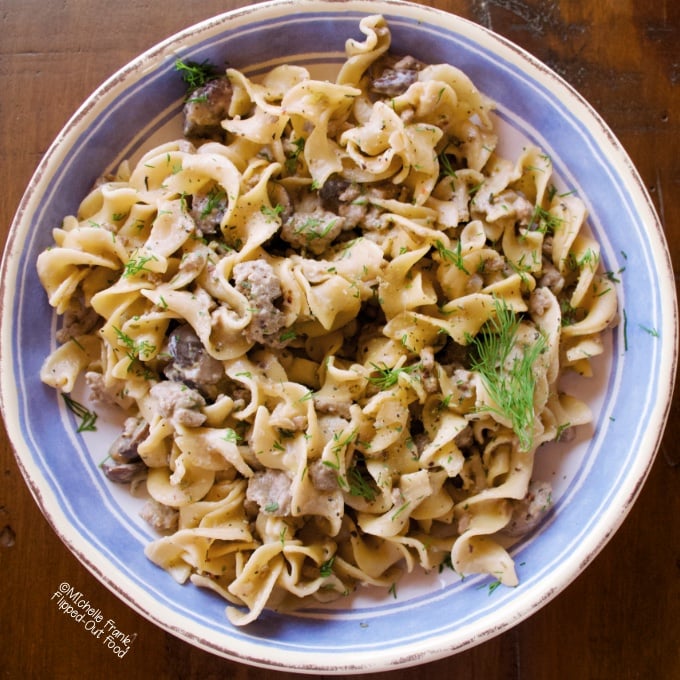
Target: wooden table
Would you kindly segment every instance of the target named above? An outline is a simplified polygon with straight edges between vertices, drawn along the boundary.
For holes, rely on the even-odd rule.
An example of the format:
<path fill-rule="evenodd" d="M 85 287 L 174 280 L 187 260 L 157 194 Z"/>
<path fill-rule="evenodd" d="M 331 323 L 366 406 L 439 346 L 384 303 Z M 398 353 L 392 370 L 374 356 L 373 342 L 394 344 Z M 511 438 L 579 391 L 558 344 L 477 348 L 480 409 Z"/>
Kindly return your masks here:
<path fill-rule="evenodd" d="M 462 654 L 421 667 L 373 675 L 377 678 L 536 679 L 680 679 L 680 400 L 674 405 L 662 448 L 637 502 L 623 526 L 583 575 L 535 615 L 508 632 Z M 193 647 L 147 622 L 115 597 L 87 572 L 53 533 L 26 488 L 3 430 L 0 442 L 0 593 L 0 677 L 5 678 L 64 678 L 87 677 L 128 678 L 293 678 L 295 674 L 260 670 L 229 662 Z M 559 72 L 592 103 L 613 129 L 635 162 L 662 218 L 676 267 L 680 259 L 680 4 L 675 0 L 487 0 L 436 0 L 428 4 L 458 13 L 515 41 Z M 183 27 L 246 3 L 241 0 L 137 0 L 66 0 L 57 3 L 38 0 L 3 0 L 0 7 L 0 222 L 3 240 L 25 187 L 46 148 L 79 104 L 97 85 L 134 56 Z M 125 659 L 117 659 L 84 630 L 69 624 L 50 600 L 59 583 L 70 582 L 123 631 L 137 636 Z"/>

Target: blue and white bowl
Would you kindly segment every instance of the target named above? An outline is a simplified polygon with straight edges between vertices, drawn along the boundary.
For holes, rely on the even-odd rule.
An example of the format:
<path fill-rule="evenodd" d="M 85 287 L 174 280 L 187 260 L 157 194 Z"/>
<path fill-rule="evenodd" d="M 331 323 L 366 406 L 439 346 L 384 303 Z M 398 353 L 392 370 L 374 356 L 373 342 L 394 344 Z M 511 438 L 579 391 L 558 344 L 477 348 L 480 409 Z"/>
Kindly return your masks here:
<path fill-rule="evenodd" d="M 677 355 L 677 313 L 672 271 L 663 232 L 642 182 L 620 144 L 590 106 L 551 70 L 501 37 L 451 14 L 404 2 L 285 0 L 235 10 L 187 29 L 140 56 L 100 87 L 79 109 L 49 149 L 29 185 L 12 227 L 2 266 L 2 349 L 0 359 L 3 413 L 20 467 L 38 504 L 69 549 L 122 600 L 156 624 L 191 643 L 231 659 L 258 666 L 312 672 L 348 674 L 414 665 L 455 653 L 497 635 L 527 617 L 567 586 L 591 561 L 624 519 L 644 482 L 660 442 L 670 404 Z M 293 614 L 267 613 L 246 628 L 235 628 L 226 620 L 224 600 L 191 585 L 182 586 L 144 557 L 143 548 L 153 535 L 137 514 L 137 501 L 105 479 L 97 465 L 121 424 L 120 416 L 100 417 L 97 432 L 80 433 L 56 392 L 40 383 L 39 370 L 44 357 L 54 348 L 56 322 L 36 275 L 36 257 L 51 241 L 51 229 L 73 212 L 99 176 L 160 141 L 178 136 L 184 87 L 174 67 L 175 59 L 225 63 L 253 76 L 281 62 L 305 65 L 317 76 L 331 76 L 343 60 L 345 39 L 356 37 L 361 16 L 383 13 L 392 29 L 394 52 L 414 55 L 426 63 L 449 62 L 465 71 L 480 89 L 497 102 L 496 119 L 508 153 L 529 140 L 551 155 L 560 182 L 576 190 L 588 205 L 590 227 L 601 244 L 605 269 L 617 273 L 621 316 L 585 395 L 595 414 L 594 426 L 573 443 L 552 446 L 540 454 L 541 476 L 553 481 L 555 505 L 540 529 L 513 547 L 520 583 L 516 588 L 489 588 L 493 580 L 480 576 L 460 580 L 453 572 L 410 576 L 399 586 L 398 596 L 366 589 L 347 600 Z"/>

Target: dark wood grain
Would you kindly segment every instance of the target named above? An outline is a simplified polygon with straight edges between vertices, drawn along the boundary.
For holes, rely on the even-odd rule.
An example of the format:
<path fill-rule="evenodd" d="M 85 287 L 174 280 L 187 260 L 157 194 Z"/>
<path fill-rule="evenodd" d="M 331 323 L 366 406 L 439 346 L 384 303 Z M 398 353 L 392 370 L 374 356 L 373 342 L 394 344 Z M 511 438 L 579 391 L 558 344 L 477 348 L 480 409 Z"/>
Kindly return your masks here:
<path fill-rule="evenodd" d="M 579 579 L 537 613 L 508 632 L 457 656 L 419 667 L 376 674 L 372 678 L 539 679 L 550 678 L 586 679 L 680 678 L 680 404 L 676 399 L 659 455 L 635 506 L 618 532 Z M 0 593 L 0 678 L 221 678 L 282 680 L 299 676 L 247 667 L 221 659 L 187 644 L 145 620 L 97 582 L 55 536 L 30 495 L 3 430 L 0 434 Z M 629 153 L 653 199 L 663 223 L 676 269 L 680 260 L 680 49 L 680 4 L 674 0 L 650 2 L 646 0 L 436 0 L 428 4 L 457 13 L 490 28 L 517 43 L 560 73 L 600 112 Z M 15 209 L 42 154 L 78 105 L 98 84 L 139 53 L 185 26 L 246 3 L 226 0 L 92 1 L 3 0 L 0 9 L 0 224 L 3 244 Z M 120 660 L 85 630 L 66 621 L 50 599 L 61 582 L 71 583 L 124 632 L 137 635 L 127 655 Z"/>

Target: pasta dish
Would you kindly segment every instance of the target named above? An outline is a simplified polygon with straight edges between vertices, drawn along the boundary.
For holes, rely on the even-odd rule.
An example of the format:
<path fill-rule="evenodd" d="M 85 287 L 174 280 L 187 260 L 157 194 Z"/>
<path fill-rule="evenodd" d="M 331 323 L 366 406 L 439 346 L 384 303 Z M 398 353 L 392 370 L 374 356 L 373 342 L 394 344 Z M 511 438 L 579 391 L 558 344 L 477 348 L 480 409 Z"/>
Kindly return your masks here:
<path fill-rule="evenodd" d="M 42 366 L 41 379 L 61 393 L 78 416 L 95 416 L 70 396 L 77 380 L 85 381 L 93 404 L 114 403 L 126 413 L 124 427 L 101 466 L 107 478 L 147 497 L 142 514 L 157 533 L 145 554 L 177 580 L 212 589 L 228 601 L 227 616 L 235 626 L 251 623 L 266 609 L 285 611 L 313 602 L 329 602 L 367 584 L 390 589 L 403 572 L 452 568 L 459 574 L 488 573 L 509 587 L 519 582 L 507 545 L 536 526 L 552 502 L 549 482 L 534 478 L 534 460 L 542 443 L 567 439 L 592 417 L 587 405 L 558 386 L 565 370 L 591 376 L 591 358 L 603 352 L 603 333 L 617 321 L 617 296 L 600 263 L 600 246 L 587 230 L 585 205 L 576 195 L 556 189 L 550 156 L 530 145 L 512 160 L 498 154 L 492 102 L 453 64 L 427 64 L 392 52 L 390 29 L 381 15 L 360 20 L 361 40 L 350 39 L 335 82 L 315 80 L 303 66 L 278 65 L 257 81 L 232 68 L 194 81 L 184 106 L 184 136 L 152 149 L 102 180 L 53 234 L 54 244 L 39 255 L 36 267 L 51 304 L 61 318 L 57 346 Z"/>

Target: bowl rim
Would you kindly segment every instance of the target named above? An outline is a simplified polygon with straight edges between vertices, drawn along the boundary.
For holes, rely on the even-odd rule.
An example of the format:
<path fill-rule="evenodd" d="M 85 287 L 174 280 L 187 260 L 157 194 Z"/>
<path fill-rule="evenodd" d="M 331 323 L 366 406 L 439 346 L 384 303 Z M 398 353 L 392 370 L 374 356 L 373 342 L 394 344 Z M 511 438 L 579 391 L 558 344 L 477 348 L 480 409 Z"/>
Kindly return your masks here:
<path fill-rule="evenodd" d="M 516 608 L 514 615 L 492 628 L 467 640 L 460 640 L 453 646 L 437 641 L 420 655 L 410 650 L 406 656 L 398 651 L 386 652 L 373 659 L 361 658 L 361 665 L 355 665 L 346 660 L 342 665 L 312 661 L 304 655 L 284 654 L 279 658 L 267 658 L 266 651 L 251 649 L 244 653 L 233 649 L 225 649 L 211 640 L 173 625 L 158 614 L 152 598 L 133 597 L 102 570 L 100 562 L 87 554 L 92 548 L 68 523 L 41 486 L 40 475 L 24 452 L 23 434 L 16 426 L 17 406 L 13 401 L 11 319 L 7 311 L 12 305 L 3 304 L 0 344 L 0 406 L 18 466 L 37 504 L 57 535 L 87 569 L 126 604 L 160 627 L 194 645 L 236 661 L 262 667 L 313 673 L 320 671 L 339 674 L 369 672 L 424 663 L 461 651 L 499 634 L 532 614 L 569 585 L 596 556 L 623 522 L 644 484 L 656 456 L 669 414 L 677 369 L 678 339 L 678 312 L 675 288 L 672 282 L 672 266 L 662 226 L 648 192 L 627 153 L 603 119 L 570 84 L 524 49 L 483 26 L 447 11 L 402 0 L 270 0 L 222 13 L 174 33 L 133 59 L 102 83 L 79 107 L 63 127 L 42 158 L 22 198 L 11 226 L 0 267 L 0 293 L 4 304 L 11 299 L 16 278 L 18 257 L 23 245 L 22 238 L 30 232 L 30 215 L 45 180 L 81 127 L 125 90 L 127 81 L 146 68 L 158 66 L 179 46 L 226 27 L 232 22 L 272 12 L 313 9 L 319 13 L 356 12 L 367 14 L 392 13 L 420 18 L 426 23 L 441 20 L 469 31 L 475 38 L 490 41 L 515 55 L 517 59 L 550 81 L 557 90 L 568 94 L 571 101 L 597 128 L 601 138 L 637 189 L 639 206 L 645 213 L 646 226 L 654 240 L 656 263 L 665 273 L 663 295 L 666 312 L 663 334 L 674 342 L 664 342 L 660 365 L 659 402 L 644 438 L 644 454 L 638 457 L 635 481 L 621 505 L 610 509 L 603 525 L 607 530 L 592 537 L 577 570 L 569 561 L 554 575 L 553 586 L 542 591 L 539 597 Z"/>

